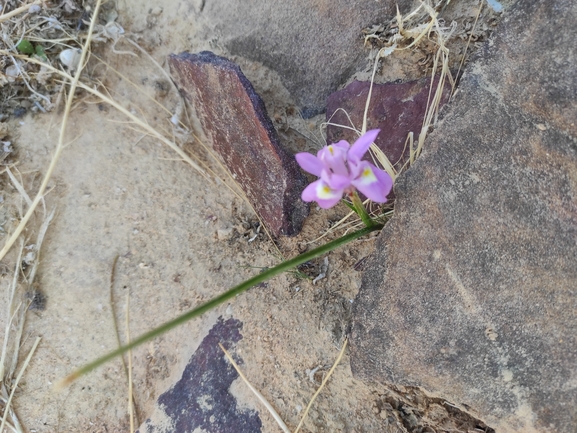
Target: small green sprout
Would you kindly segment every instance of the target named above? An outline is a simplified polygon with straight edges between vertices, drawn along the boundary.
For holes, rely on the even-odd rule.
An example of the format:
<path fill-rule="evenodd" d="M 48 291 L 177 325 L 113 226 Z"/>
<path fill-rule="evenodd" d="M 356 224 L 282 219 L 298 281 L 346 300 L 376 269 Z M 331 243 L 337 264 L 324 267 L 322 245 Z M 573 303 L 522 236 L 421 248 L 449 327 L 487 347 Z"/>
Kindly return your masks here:
<path fill-rule="evenodd" d="M 36 52 L 31 42 L 25 39 L 23 39 L 17 46 L 17 48 L 21 53 L 30 55 L 35 53 Z"/>

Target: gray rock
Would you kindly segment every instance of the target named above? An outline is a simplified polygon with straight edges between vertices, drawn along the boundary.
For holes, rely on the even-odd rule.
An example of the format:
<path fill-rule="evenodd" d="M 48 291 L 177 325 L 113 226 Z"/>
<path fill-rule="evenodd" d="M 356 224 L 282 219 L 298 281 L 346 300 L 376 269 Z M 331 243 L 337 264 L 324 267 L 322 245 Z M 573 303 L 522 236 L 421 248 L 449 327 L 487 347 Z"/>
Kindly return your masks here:
<path fill-rule="evenodd" d="M 324 110 L 327 96 L 348 78 L 362 63 L 368 53 L 363 49 L 362 28 L 385 21 L 395 15 L 397 2 L 402 12 L 409 11 L 413 0 L 359 0 L 352 3 L 346 0 L 321 1 L 299 0 L 264 0 L 242 1 L 214 0 L 206 3 L 202 13 L 206 14 L 221 37 L 219 41 L 234 55 L 240 55 L 259 62 L 278 72 L 285 86 L 300 106 L 304 117 L 310 117 Z"/>
<path fill-rule="evenodd" d="M 498 432 L 531 432 L 570 433 L 577 427 L 577 136 L 577 62 L 577 4 L 573 1 L 521 0 L 512 7 L 495 36 L 469 66 L 457 95 L 441 125 L 430 138 L 420 159 L 396 183 L 397 202 L 394 218 L 381 235 L 354 307 L 351 362 L 354 375 L 366 380 L 421 387 L 473 414 Z"/>
<path fill-rule="evenodd" d="M 237 65 L 226 59 L 207 51 L 197 54 L 184 53 L 169 56 L 169 63 L 172 76 L 181 93 L 192 103 L 205 133 L 212 142 L 213 147 L 244 192 L 254 208 L 275 236 L 298 234 L 310 208 L 299 197 L 307 182 L 293 157 L 281 144 L 263 102 Z"/>

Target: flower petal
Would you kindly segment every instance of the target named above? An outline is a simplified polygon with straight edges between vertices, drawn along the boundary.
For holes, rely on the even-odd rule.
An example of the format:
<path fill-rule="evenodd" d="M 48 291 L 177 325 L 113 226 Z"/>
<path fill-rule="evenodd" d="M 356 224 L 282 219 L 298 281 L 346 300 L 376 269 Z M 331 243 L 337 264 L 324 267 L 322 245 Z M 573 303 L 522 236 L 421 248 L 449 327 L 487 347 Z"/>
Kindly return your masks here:
<path fill-rule="evenodd" d="M 331 189 L 336 190 L 343 190 L 351 185 L 351 181 L 350 176 L 345 176 L 328 172 L 324 169 L 321 175 L 321 178 Z"/>
<path fill-rule="evenodd" d="M 340 141 L 331 145 L 333 146 L 342 149 L 345 153 L 348 151 L 351 146 L 346 140 L 342 140 Z"/>
<path fill-rule="evenodd" d="M 306 202 L 316 201 L 317 197 L 316 191 L 317 189 L 317 185 L 323 181 L 320 179 L 314 182 L 313 182 L 306 187 L 303 191 L 301 195 L 302 200 Z"/>
<path fill-rule="evenodd" d="M 391 178 L 387 173 L 370 163 L 362 160 L 358 167 L 361 169 L 360 174 L 357 178 L 351 181 L 351 184 L 356 187 L 359 191 L 374 202 L 383 203 L 387 202 L 387 196 L 391 191 L 393 182 Z"/>
<path fill-rule="evenodd" d="M 339 174 L 344 176 L 348 175 L 348 170 L 346 165 L 347 151 L 348 147 L 348 143 L 343 141 L 338 143 L 329 145 L 322 148 L 318 153 L 318 158 L 329 168 L 331 172 Z M 343 147 L 346 143 L 347 148 Z"/>
<path fill-rule="evenodd" d="M 334 190 L 321 179 L 319 179 L 306 187 L 302 193 L 302 199 L 307 202 L 316 201 L 321 208 L 327 209 L 332 207 L 338 203 L 342 197 L 344 190 Z"/>
<path fill-rule="evenodd" d="M 365 134 L 358 138 L 348 151 L 348 160 L 354 162 L 360 161 L 376 138 L 380 131 L 380 129 L 375 129 L 373 130 L 368 130 Z"/>
<path fill-rule="evenodd" d="M 307 171 L 307 172 L 320 177 L 322 171 L 325 167 L 325 165 L 318 157 L 306 152 L 296 153 L 295 157 L 297 162 L 303 170 Z"/>

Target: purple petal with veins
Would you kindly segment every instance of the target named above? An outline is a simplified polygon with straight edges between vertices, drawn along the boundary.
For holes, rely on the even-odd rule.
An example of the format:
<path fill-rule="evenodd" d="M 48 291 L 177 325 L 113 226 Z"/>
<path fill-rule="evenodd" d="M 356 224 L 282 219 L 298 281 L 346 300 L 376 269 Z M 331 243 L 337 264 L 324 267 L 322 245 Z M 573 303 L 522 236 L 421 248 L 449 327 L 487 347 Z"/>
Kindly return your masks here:
<path fill-rule="evenodd" d="M 312 201 L 316 201 L 321 208 L 327 209 L 332 207 L 339 202 L 342 197 L 344 190 L 334 190 L 321 179 L 320 179 L 308 185 L 303 191 L 302 196 L 303 201 L 309 202 Z"/>
<path fill-rule="evenodd" d="M 358 165 L 360 172 L 359 176 L 351 181 L 352 185 L 368 198 L 374 202 L 383 203 L 387 202 L 387 196 L 390 192 L 392 187 L 392 180 L 388 174 L 367 161 L 361 161 Z"/>
<path fill-rule="evenodd" d="M 345 176 L 337 174 L 332 174 L 327 172 L 324 169 L 321 175 L 321 178 L 331 189 L 336 190 L 343 190 L 351 185 L 351 180 L 349 176 Z"/>
<path fill-rule="evenodd" d="M 356 162 L 360 161 L 376 138 L 380 131 L 380 129 L 374 129 L 367 132 L 356 140 L 356 141 L 351 147 L 348 152 L 348 160 L 352 162 Z"/>
<path fill-rule="evenodd" d="M 311 154 L 306 152 L 302 152 L 295 155 L 297 162 L 302 169 L 316 176 L 321 176 L 322 171 L 325 167 L 325 164 L 317 157 Z"/>
<path fill-rule="evenodd" d="M 318 158 L 327 166 L 332 173 L 334 173 L 346 176 L 349 174 L 346 164 L 347 153 L 341 146 L 329 145 L 320 150 L 318 154 Z"/>

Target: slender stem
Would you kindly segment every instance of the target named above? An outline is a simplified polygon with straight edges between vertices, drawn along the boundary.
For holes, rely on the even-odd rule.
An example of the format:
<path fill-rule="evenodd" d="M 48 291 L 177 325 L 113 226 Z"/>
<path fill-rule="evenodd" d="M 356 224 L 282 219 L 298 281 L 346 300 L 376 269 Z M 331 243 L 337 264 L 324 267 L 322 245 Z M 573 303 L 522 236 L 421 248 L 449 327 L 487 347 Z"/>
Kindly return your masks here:
<path fill-rule="evenodd" d="M 372 227 L 367 227 L 334 240 L 328 243 L 280 264 L 247 280 L 224 293 L 192 310 L 154 329 L 135 339 L 131 342 L 86 365 L 63 379 L 59 386 L 66 386 L 76 379 L 108 361 L 160 335 L 210 310 L 254 286 L 290 269 L 324 254 L 338 247 L 377 230 L 381 229 L 384 226 L 373 223 Z"/>
<path fill-rule="evenodd" d="M 358 194 L 355 190 L 351 195 L 352 202 L 354 209 L 361 219 L 366 226 L 367 227 L 373 227 L 378 224 L 374 222 L 369 215 L 362 201 L 358 195 Z"/>

